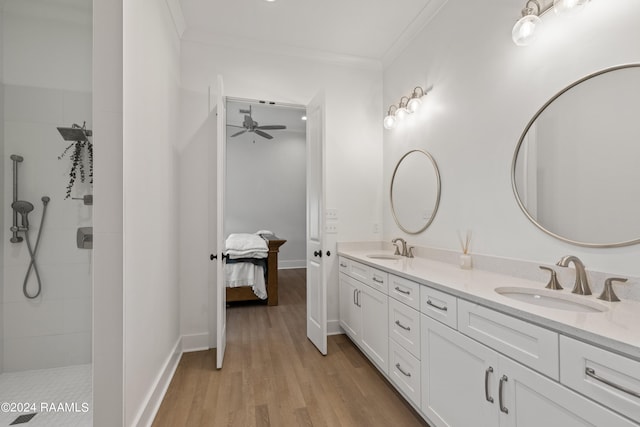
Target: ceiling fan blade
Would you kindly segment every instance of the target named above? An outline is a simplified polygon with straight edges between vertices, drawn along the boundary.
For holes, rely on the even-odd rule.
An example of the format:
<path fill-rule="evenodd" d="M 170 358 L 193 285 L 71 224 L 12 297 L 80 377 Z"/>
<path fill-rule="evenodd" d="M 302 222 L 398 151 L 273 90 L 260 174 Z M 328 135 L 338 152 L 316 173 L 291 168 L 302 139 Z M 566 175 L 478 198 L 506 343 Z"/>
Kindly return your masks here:
<path fill-rule="evenodd" d="M 254 129 L 254 132 L 259 135 L 265 138 L 269 139 L 273 139 L 273 136 L 270 135 L 258 129 Z"/>
<path fill-rule="evenodd" d="M 267 125 L 263 126 L 257 126 L 256 129 L 269 130 L 277 130 L 286 129 L 286 126 L 284 125 Z"/>
<path fill-rule="evenodd" d="M 244 126 L 233 125 L 231 124 L 227 124 L 228 127 L 240 128 L 244 128 Z"/>
<path fill-rule="evenodd" d="M 231 137 L 235 137 L 244 133 L 248 131 L 246 129 L 241 131 L 240 131 L 230 136 Z"/>

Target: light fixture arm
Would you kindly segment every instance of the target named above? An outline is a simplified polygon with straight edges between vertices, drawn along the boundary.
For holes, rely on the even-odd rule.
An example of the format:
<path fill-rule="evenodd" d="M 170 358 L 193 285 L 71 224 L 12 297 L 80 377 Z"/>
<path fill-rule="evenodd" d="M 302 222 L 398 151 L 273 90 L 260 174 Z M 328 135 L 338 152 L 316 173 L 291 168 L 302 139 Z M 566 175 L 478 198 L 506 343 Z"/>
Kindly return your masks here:
<path fill-rule="evenodd" d="M 407 104 L 409 100 L 410 99 L 406 96 L 402 96 L 404 97 L 401 97 L 398 108 L 400 109 L 405 108 L 406 108 Z M 405 100 L 407 101 L 402 101 Z"/>
<path fill-rule="evenodd" d="M 553 1 L 543 7 L 538 0 L 528 0 L 525 5 L 525 6 L 522 10 L 522 17 L 530 15 L 534 15 L 539 17 L 541 16 L 553 8 Z M 535 5 L 535 13 L 533 7 L 530 6 Z"/>
<path fill-rule="evenodd" d="M 389 116 L 393 115 L 398 108 L 395 104 L 393 104 L 389 107 L 387 115 Z M 392 110 L 393 108 L 393 112 Z"/>
<path fill-rule="evenodd" d="M 415 88 L 414 89 L 412 94 L 412 98 L 421 97 L 425 95 L 424 89 L 422 87 L 418 86 Z M 418 90 L 420 90 L 420 94 L 417 93 Z"/>

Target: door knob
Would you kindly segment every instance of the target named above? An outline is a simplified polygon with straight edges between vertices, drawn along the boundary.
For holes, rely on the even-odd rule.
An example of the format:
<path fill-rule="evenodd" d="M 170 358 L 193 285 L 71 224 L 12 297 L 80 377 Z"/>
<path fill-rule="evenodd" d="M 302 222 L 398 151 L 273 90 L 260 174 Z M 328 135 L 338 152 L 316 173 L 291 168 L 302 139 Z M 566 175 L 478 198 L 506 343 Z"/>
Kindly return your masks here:
<path fill-rule="evenodd" d="M 217 255 L 211 254 L 210 255 L 210 260 L 212 260 L 217 259 Z"/>
<path fill-rule="evenodd" d="M 314 256 L 318 257 L 322 257 L 322 251 L 314 251 Z"/>

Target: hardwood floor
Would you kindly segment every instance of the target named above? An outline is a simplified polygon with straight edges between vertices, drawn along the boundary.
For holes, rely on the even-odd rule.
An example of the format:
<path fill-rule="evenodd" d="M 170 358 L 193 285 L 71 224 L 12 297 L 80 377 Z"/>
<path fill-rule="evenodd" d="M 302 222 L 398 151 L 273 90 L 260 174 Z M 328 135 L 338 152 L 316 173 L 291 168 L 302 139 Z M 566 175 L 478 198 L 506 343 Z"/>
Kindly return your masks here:
<path fill-rule="evenodd" d="M 328 426 L 428 426 L 393 388 L 346 336 L 342 335 L 328 337 L 328 356 L 322 356 L 306 337 L 306 288 L 305 269 L 279 270 L 280 297 L 279 306 L 249 304 L 227 308 L 227 346 L 223 369 L 215 370 L 215 351 L 184 353 L 153 424 L 154 427 L 232 426 Z"/>

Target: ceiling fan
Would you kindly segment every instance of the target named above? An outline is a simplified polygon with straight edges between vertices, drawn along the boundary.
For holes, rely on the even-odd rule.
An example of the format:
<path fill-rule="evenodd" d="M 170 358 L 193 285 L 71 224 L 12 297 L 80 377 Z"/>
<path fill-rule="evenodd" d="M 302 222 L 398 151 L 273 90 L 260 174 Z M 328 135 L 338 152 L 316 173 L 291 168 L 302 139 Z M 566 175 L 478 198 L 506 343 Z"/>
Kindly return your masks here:
<path fill-rule="evenodd" d="M 254 121 L 252 117 L 252 111 L 250 104 L 248 110 L 242 109 L 238 110 L 241 114 L 245 114 L 244 119 L 242 126 L 234 125 L 227 125 L 231 127 L 241 128 L 242 130 L 231 135 L 230 137 L 234 137 L 238 136 L 247 132 L 252 132 L 263 137 L 267 139 L 271 139 L 274 137 L 263 130 L 279 130 L 286 129 L 286 125 L 268 125 L 260 126 L 258 122 Z"/>

